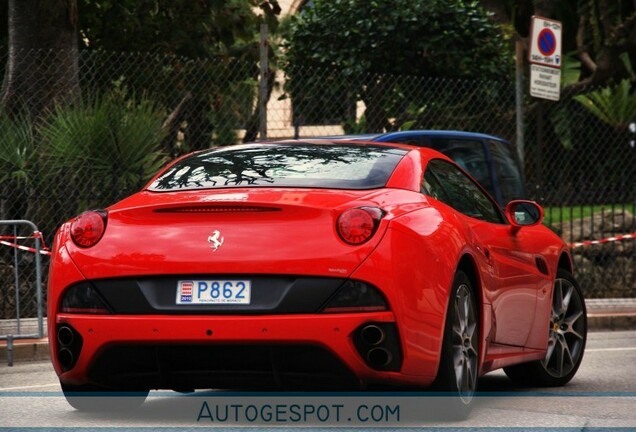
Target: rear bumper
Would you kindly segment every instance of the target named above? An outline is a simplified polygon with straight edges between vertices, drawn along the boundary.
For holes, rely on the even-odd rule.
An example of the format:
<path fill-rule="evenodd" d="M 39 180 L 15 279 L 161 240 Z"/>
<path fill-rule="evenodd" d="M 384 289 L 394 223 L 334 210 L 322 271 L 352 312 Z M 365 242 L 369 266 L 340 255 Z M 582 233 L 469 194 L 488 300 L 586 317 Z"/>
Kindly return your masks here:
<path fill-rule="evenodd" d="M 118 347 L 142 346 L 148 347 L 184 347 L 183 355 L 202 356 L 206 346 L 217 348 L 224 345 L 283 346 L 318 348 L 332 357 L 363 387 L 369 383 L 424 386 L 430 384 L 437 374 L 447 295 L 443 288 L 449 284 L 439 273 L 424 270 L 439 267 L 439 262 L 429 262 L 437 256 L 424 249 L 403 247 L 411 235 L 389 230 L 386 239 L 349 277 L 372 284 L 380 289 L 388 300 L 390 311 L 341 314 L 330 314 L 293 312 L 281 313 L 205 315 L 192 310 L 190 314 L 172 315 L 155 310 L 144 313 L 121 313 L 110 315 L 69 314 L 60 312 L 61 296 L 69 286 L 87 280 L 71 258 L 65 247 L 57 247 L 50 269 L 48 299 L 48 318 L 51 356 L 56 371 L 63 383 L 71 385 L 93 384 L 101 359 Z M 399 367 L 392 370 L 379 370 L 370 367 L 360 353 L 356 333 L 364 323 L 394 323 L 402 358 Z M 72 367 L 62 368 L 59 359 L 60 345 L 55 334 L 61 325 L 69 325 L 81 339 L 81 347 L 74 359 Z M 63 227 L 58 234 L 57 244 L 61 244 L 59 237 L 63 237 L 67 228 Z M 256 349 L 249 355 L 260 356 L 263 351 Z M 414 259 L 421 264 L 415 267 L 408 264 Z M 179 356 L 179 349 L 171 349 L 172 355 Z M 135 356 L 132 350 L 121 356 Z M 172 383 L 167 388 L 177 388 Z M 194 351 L 188 351 L 187 346 L 192 347 Z"/>
<path fill-rule="evenodd" d="M 362 388 L 369 384 L 428 385 L 437 371 L 422 370 L 423 375 L 409 376 L 399 372 L 375 370 L 368 365 L 354 342 L 354 333 L 367 323 L 396 323 L 393 312 L 375 312 L 351 314 L 326 314 L 267 316 L 196 316 L 140 315 L 134 316 L 57 314 L 55 327 L 70 326 L 81 339 L 81 347 L 71 369 L 63 371 L 58 358 L 59 349 L 63 347 L 55 336 L 56 332 L 50 332 L 52 358 L 61 381 L 70 385 L 116 383 L 128 377 L 131 386 L 152 388 L 226 388 L 234 382 L 237 386 L 279 383 L 275 363 L 270 377 L 266 374 L 268 366 L 258 358 L 268 355 L 289 358 L 296 355 L 298 361 L 289 368 L 282 368 L 283 383 L 325 384 L 328 388 L 330 383 L 341 384 L 332 387 Z M 143 369 L 144 362 L 152 363 Z M 311 362 L 311 358 L 324 360 Z M 241 378 L 251 378 L 245 383 Z"/>

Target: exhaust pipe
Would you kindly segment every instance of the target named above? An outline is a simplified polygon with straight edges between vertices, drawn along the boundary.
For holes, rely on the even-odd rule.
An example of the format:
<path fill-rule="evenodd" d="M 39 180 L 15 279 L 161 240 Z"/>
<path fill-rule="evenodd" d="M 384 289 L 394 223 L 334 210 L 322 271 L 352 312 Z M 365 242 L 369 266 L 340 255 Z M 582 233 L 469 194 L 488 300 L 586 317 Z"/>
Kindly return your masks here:
<path fill-rule="evenodd" d="M 399 371 L 402 363 L 402 355 L 396 323 L 392 322 L 367 322 L 361 324 L 356 330 L 353 335 L 353 342 L 359 356 L 370 368 L 382 371 Z"/>
<path fill-rule="evenodd" d="M 74 330 L 69 324 L 62 324 L 57 329 L 56 333 L 58 346 L 57 347 L 57 358 L 61 368 L 65 371 L 72 369 L 80 356 L 83 342 L 81 335 Z"/>
<path fill-rule="evenodd" d="M 74 336 L 73 332 L 70 328 L 66 326 L 63 326 L 59 328 L 57 336 L 59 342 L 61 346 L 66 347 L 71 346 L 74 340 Z"/>
<path fill-rule="evenodd" d="M 377 347 L 370 350 L 367 354 L 367 359 L 370 365 L 380 368 L 385 367 L 391 362 L 393 357 L 391 353 L 386 349 L 381 347 Z"/>
<path fill-rule="evenodd" d="M 73 366 L 74 362 L 74 356 L 70 349 L 66 348 L 63 348 L 58 351 L 58 360 L 60 364 L 64 370 L 68 370 Z"/>
<path fill-rule="evenodd" d="M 385 334 L 383 329 L 376 325 L 371 324 L 362 328 L 360 335 L 363 342 L 369 345 L 374 346 L 379 344 L 383 342 L 385 338 Z"/>

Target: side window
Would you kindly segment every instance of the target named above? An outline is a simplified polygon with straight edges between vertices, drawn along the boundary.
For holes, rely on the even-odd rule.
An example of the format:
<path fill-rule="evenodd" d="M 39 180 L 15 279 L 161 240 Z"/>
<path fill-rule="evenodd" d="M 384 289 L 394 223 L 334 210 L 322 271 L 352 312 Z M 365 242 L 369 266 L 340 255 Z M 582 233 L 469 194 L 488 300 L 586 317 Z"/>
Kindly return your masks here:
<path fill-rule="evenodd" d="M 507 143 L 490 140 L 488 143 L 499 182 L 503 200 L 506 203 L 514 199 L 519 199 L 524 197 L 524 192 L 523 181 L 520 167 L 517 159 L 514 155 L 513 150 Z"/>
<path fill-rule="evenodd" d="M 453 165 L 440 159 L 429 161 L 424 177 L 423 188 L 425 193 L 441 201 L 467 216 L 493 223 L 506 223 L 495 202 L 490 199 L 472 180 Z"/>
<path fill-rule="evenodd" d="M 432 144 L 433 148 L 443 153 L 454 161 L 474 178 L 493 196 L 495 195 L 492 179 L 484 149 L 484 145 L 481 140 L 459 139 L 437 138 L 432 140 Z"/>
<path fill-rule="evenodd" d="M 427 169 L 424 178 L 421 192 L 436 199 L 447 204 L 449 203 L 449 199 L 446 193 L 434 174 L 432 173 L 435 170 Z"/>

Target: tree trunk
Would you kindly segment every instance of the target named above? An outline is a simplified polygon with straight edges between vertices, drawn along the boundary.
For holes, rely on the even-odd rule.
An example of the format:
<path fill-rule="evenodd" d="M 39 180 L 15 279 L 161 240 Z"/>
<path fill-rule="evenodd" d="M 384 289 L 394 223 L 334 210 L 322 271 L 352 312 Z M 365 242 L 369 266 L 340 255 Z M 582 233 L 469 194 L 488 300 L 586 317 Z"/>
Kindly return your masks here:
<path fill-rule="evenodd" d="M 249 118 L 247 122 L 246 131 L 245 135 L 242 141 L 244 143 L 252 142 L 256 140 L 258 136 L 260 115 L 259 110 L 260 103 L 257 103 Z M 267 95 L 266 100 L 264 106 L 266 107 L 271 97 L 273 90 L 275 82 L 275 78 L 276 72 L 270 68 L 267 74 Z M 260 99 L 260 92 L 259 97 Z"/>
<path fill-rule="evenodd" d="M 8 0 L 8 25 L 9 47 L 6 67 L 0 102 L 0 106 L 4 112 L 10 115 L 26 114 L 35 119 L 54 103 L 66 103 L 79 93 L 79 75 L 77 29 L 77 0 Z"/>

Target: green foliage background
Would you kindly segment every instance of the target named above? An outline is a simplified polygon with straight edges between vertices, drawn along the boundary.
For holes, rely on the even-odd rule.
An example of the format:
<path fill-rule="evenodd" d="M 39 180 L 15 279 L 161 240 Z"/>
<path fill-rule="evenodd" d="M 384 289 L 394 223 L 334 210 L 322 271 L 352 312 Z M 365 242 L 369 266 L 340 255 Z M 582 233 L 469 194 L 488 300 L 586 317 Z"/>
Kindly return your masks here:
<path fill-rule="evenodd" d="M 295 115 L 307 118 L 307 111 L 326 106 L 338 112 L 341 121 L 351 129 L 370 132 L 404 128 L 431 126 L 425 117 L 431 110 L 431 93 L 425 94 L 421 100 L 408 99 L 411 88 L 428 84 L 421 77 L 470 78 L 474 79 L 509 80 L 513 75 L 512 47 L 504 29 L 492 20 L 490 14 L 476 1 L 366 0 L 317 0 L 287 21 L 283 27 L 285 58 L 283 67 L 289 77 L 287 87 L 295 107 Z M 364 125 L 351 125 L 351 110 L 344 107 L 356 100 L 364 101 L 366 108 Z M 325 68 L 330 71 L 329 76 L 313 74 L 310 68 Z M 395 75 L 415 77 L 397 83 Z M 446 105 L 438 101 L 436 109 Z M 491 97 L 486 94 L 478 97 Z"/>

